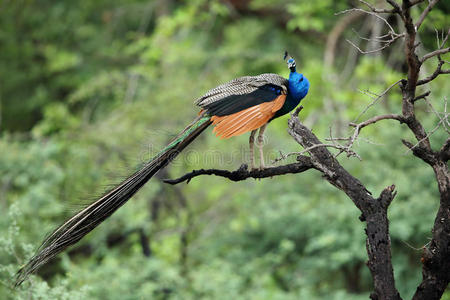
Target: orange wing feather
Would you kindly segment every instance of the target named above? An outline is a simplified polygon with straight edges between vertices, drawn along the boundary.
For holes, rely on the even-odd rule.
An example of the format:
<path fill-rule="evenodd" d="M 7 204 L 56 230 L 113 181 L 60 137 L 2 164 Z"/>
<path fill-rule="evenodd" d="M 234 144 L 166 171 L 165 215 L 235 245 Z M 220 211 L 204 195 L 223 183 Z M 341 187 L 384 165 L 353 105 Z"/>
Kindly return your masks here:
<path fill-rule="evenodd" d="M 213 131 L 218 136 L 223 139 L 229 138 L 233 136 L 237 136 L 242 134 L 259 128 L 268 122 L 283 105 L 286 99 L 286 95 L 279 95 L 274 101 L 266 102 L 260 104 L 230 115 L 224 116 L 215 116 L 211 117 L 212 124 L 216 126 Z"/>

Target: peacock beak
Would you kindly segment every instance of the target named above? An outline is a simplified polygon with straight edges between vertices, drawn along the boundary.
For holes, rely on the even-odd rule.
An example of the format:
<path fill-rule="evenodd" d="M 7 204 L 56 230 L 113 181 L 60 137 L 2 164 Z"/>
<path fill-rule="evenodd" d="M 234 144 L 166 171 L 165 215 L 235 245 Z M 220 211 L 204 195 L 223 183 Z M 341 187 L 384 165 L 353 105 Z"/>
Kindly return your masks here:
<path fill-rule="evenodd" d="M 290 72 L 295 72 L 296 71 L 296 67 L 295 63 L 293 64 L 288 64 L 288 68 L 292 71 Z"/>
<path fill-rule="evenodd" d="M 296 70 L 296 66 L 295 59 L 294 61 L 291 57 L 291 59 L 289 59 L 287 63 L 288 67 L 291 71 L 291 72 L 295 72 Z"/>

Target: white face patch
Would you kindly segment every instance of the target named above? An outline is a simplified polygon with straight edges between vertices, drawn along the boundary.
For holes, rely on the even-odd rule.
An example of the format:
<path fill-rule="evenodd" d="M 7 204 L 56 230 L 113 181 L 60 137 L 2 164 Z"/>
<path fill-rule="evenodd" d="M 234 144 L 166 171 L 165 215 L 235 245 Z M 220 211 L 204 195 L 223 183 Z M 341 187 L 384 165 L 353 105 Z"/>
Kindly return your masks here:
<path fill-rule="evenodd" d="M 292 69 L 291 70 L 296 68 L 296 63 L 294 59 L 290 58 L 287 62 L 288 68 Z"/>

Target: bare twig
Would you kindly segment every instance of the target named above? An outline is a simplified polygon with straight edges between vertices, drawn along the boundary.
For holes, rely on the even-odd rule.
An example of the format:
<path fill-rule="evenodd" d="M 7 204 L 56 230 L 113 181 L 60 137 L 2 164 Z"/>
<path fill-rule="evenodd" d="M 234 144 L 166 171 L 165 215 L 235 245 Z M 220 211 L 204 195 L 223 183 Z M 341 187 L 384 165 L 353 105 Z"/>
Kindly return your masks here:
<path fill-rule="evenodd" d="M 352 12 L 365 13 L 373 16 L 384 22 L 389 29 L 388 33 L 379 37 L 369 39 L 360 37 L 365 40 L 375 41 L 384 43 L 384 45 L 375 50 L 364 51 L 352 42 L 347 39 L 348 44 L 349 43 L 361 53 L 366 54 L 375 53 L 383 50 L 388 47 L 398 39 L 404 36 L 404 34 L 397 34 L 393 28 L 388 21 L 377 13 L 372 10 L 372 12 L 357 8 L 346 10 L 337 14 L 347 13 L 348 12 Z M 363 1 L 367 5 L 371 5 L 364 1 Z"/>
<path fill-rule="evenodd" d="M 445 62 L 442 60 L 440 60 L 435 70 L 432 74 L 425 78 L 417 81 L 417 86 L 419 86 L 428 83 L 432 81 L 440 75 L 443 74 L 450 74 L 450 69 L 446 70 L 443 70 L 442 67 L 443 66 Z"/>
<path fill-rule="evenodd" d="M 370 41 L 385 42 L 389 42 L 388 40 L 384 40 L 388 37 L 390 37 L 390 33 L 385 34 L 381 36 L 377 36 L 369 38 L 364 37 L 359 34 L 355 29 L 352 29 L 352 30 L 358 37 L 359 38 L 366 41 Z"/>
<path fill-rule="evenodd" d="M 401 123 L 405 122 L 403 116 L 396 114 L 388 114 L 386 115 L 382 115 L 374 117 L 358 124 L 351 122 L 349 125 L 356 128 L 355 129 L 353 135 L 351 136 L 347 145 L 348 150 L 349 149 L 351 148 L 358 137 L 361 130 L 363 128 L 371 124 L 373 124 L 381 120 L 383 120 L 390 119 L 399 121 Z"/>
<path fill-rule="evenodd" d="M 367 120 L 361 123 L 357 124 L 352 122 L 352 123 L 348 124 L 353 127 L 359 128 L 359 130 L 371 124 L 373 124 L 381 120 L 383 120 L 390 119 L 399 121 L 401 123 L 405 122 L 405 120 L 403 116 L 402 115 L 394 114 L 388 114 L 386 115 L 380 115 Z"/>
<path fill-rule="evenodd" d="M 444 113 L 440 113 L 436 111 L 432 104 L 429 100 L 425 98 L 425 101 L 430 108 L 431 110 L 437 117 L 444 128 L 445 131 L 450 134 L 450 130 L 446 127 L 449 125 L 449 121 L 448 118 L 450 114 L 446 112 L 447 100 L 445 103 L 445 109 Z M 440 116 L 443 115 L 443 117 Z"/>
<path fill-rule="evenodd" d="M 439 38 L 437 39 L 438 45 L 438 46 L 441 50 L 445 45 L 449 38 L 450 34 L 450 29 L 449 29 L 445 37 L 446 38 L 443 38 L 442 42 L 439 46 Z"/>
<path fill-rule="evenodd" d="M 358 1 L 366 5 L 372 12 L 377 13 L 395 13 L 395 9 L 379 9 L 375 7 L 371 4 L 363 0 L 360 0 Z"/>
<path fill-rule="evenodd" d="M 362 54 L 369 54 L 378 52 L 383 50 L 387 48 L 396 40 L 402 36 L 399 36 L 387 42 L 384 43 L 386 44 L 381 47 L 373 50 L 365 51 L 361 49 L 351 41 L 347 39 L 346 40 L 346 41 L 359 51 Z"/>
<path fill-rule="evenodd" d="M 410 244 L 407 242 L 402 240 L 403 243 L 411 249 L 417 251 L 419 251 L 423 249 L 423 247 L 427 246 L 425 245 L 421 247 L 415 247 Z"/>
<path fill-rule="evenodd" d="M 417 32 L 426 17 L 428 14 L 437 3 L 440 0 L 431 0 L 425 10 L 423 11 L 418 20 L 415 24 L 415 29 Z M 411 3 L 410 6 L 410 7 L 414 5 L 416 5 Z M 416 0 L 415 2 L 417 2 Z"/>
<path fill-rule="evenodd" d="M 417 85 L 420 85 L 425 84 L 433 80 L 438 76 L 442 74 L 450 74 L 450 70 L 442 70 L 442 66 L 446 63 L 441 57 L 441 55 L 450 52 L 450 47 L 446 48 L 443 48 L 447 42 L 449 38 L 450 33 L 450 28 L 440 44 L 439 40 L 439 36 L 437 31 L 436 30 L 438 49 L 423 56 L 420 60 L 420 64 L 421 64 L 426 61 L 426 60 L 435 56 L 437 56 L 438 60 L 438 64 L 434 72 L 429 76 L 424 79 L 420 80 L 418 80 Z"/>
<path fill-rule="evenodd" d="M 414 102 L 415 102 L 419 100 L 424 99 L 430 95 L 431 93 L 431 91 L 428 91 L 420 95 L 415 97 L 413 101 Z"/>
<path fill-rule="evenodd" d="M 379 95 L 375 94 L 373 95 L 376 95 L 376 98 L 372 98 L 375 99 L 355 118 L 353 122 L 355 122 L 371 107 L 381 98 L 387 94 L 392 88 L 401 82 L 402 82 L 402 79 L 397 81 L 391 85 Z"/>
<path fill-rule="evenodd" d="M 328 35 L 325 49 L 324 54 L 324 66 L 331 68 L 334 64 L 335 57 L 337 44 L 341 36 L 345 31 L 345 30 L 349 25 L 366 14 L 360 13 L 346 15 L 340 18 L 331 31 Z"/>
<path fill-rule="evenodd" d="M 442 35 L 444 34 L 442 30 L 441 33 L 441 39 L 439 36 L 439 31 L 436 29 L 435 28 L 436 36 L 437 48 L 439 49 L 443 49 L 448 40 L 450 33 L 450 27 L 445 37 Z M 439 40 L 442 39 L 442 42 Z M 439 59 L 441 59 L 440 57 Z"/>
<path fill-rule="evenodd" d="M 422 57 L 423 58 L 419 61 L 422 63 L 426 61 L 426 60 L 431 58 L 435 56 L 437 56 L 448 53 L 450 52 L 450 47 L 446 47 L 448 48 L 439 49 L 432 52 L 428 53 Z"/>
<path fill-rule="evenodd" d="M 351 8 L 334 14 L 337 15 L 338 15 L 351 12 L 362 12 L 373 16 L 383 21 L 389 29 L 390 31 L 393 35 L 397 35 L 397 34 L 390 23 L 384 18 L 382 17 L 378 14 L 374 12 L 368 11 L 358 8 Z"/>
<path fill-rule="evenodd" d="M 356 153 L 352 150 L 347 147 L 341 145 L 339 144 L 333 143 L 331 144 L 317 144 L 307 148 L 299 152 L 291 152 L 287 154 L 282 154 L 282 152 L 280 157 L 275 159 L 272 163 L 274 164 L 287 158 L 295 155 L 296 156 L 301 155 L 314 149 L 321 147 L 333 148 L 343 151 L 341 152 L 346 152 L 348 157 L 352 156 L 357 157 L 361 161 L 361 157 Z"/>
<path fill-rule="evenodd" d="M 425 137 L 420 140 L 414 145 L 412 147 L 408 147 L 408 150 L 404 153 L 406 154 L 410 151 L 419 146 L 421 142 L 422 142 L 428 139 L 441 125 L 443 121 L 443 119 L 441 119 L 438 123 Z"/>

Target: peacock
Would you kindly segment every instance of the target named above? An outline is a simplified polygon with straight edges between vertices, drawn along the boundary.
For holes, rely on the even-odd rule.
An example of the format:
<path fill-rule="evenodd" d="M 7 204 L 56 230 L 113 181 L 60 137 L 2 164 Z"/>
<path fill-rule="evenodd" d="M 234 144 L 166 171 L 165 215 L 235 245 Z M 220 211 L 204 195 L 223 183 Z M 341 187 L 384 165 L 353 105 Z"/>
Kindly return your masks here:
<path fill-rule="evenodd" d="M 266 73 L 255 76 L 246 76 L 234 79 L 212 89 L 194 102 L 201 108 L 197 118 L 170 142 L 165 148 L 133 174 L 92 203 L 67 220 L 57 228 L 45 239 L 35 255 L 18 272 L 16 278 L 16 286 L 20 284 L 50 260 L 70 246 L 75 244 L 110 216 L 125 203 L 146 183 L 160 170 L 166 166 L 210 125 L 214 126 L 213 132 L 223 140 L 249 132 L 250 162 L 251 169 L 255 169 L 254 153 L 255 137 L 257 133 L 261 169 L 265 168 L 264 164 L 262 139 L 267 125 L 273 120 L 293 110 L 307 94 L 310 86 L 308 79 L 303 74 L 296 72 L 296 61 L 285 52 L 285 59 L 290 70 L 289 79 L 272 73 Z"/>

